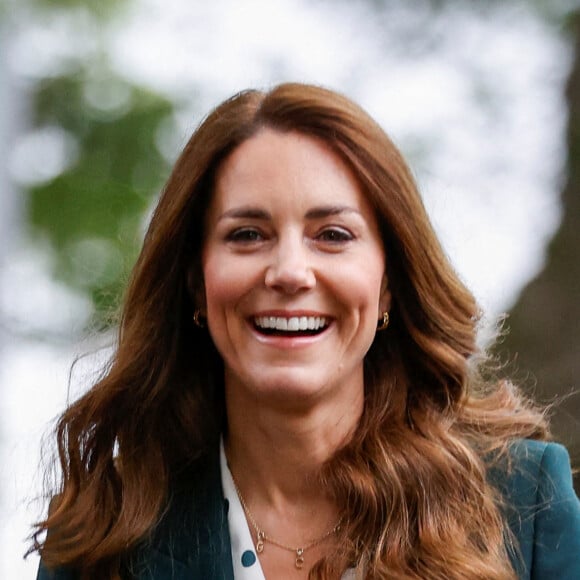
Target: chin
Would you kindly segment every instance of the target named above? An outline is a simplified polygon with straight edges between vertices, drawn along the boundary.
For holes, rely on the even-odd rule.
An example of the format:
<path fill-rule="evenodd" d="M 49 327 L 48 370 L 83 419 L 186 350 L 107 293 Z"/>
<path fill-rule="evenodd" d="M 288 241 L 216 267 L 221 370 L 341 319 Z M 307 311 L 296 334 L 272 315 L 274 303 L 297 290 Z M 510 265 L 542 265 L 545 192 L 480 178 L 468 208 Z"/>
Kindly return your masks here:
<path fill-rule="evenodd" d="M 332 397 L 335 390 L 331 380 L 313 376 L 312 370 L 297 372 L 290 372 L 286 369 L 281 372 L 276 372 L 266 377 L 253 381 L 255 391 L 258 397 L 263 399 L 265 403 L 269 400 L 279 403 L 286 403 L 292 406 L 302 406 L 319 400 L 327 396 Z"/>

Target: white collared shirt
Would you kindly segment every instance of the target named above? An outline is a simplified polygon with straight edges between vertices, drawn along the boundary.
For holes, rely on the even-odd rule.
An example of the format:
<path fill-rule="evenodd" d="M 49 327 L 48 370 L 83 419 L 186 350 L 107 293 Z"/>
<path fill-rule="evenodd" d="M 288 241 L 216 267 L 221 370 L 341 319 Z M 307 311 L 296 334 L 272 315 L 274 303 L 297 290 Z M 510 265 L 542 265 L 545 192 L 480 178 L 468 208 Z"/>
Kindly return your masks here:
<path fill-rule="evenodd" d="M 220 459 L 222 486 L 225 499 L 229 502 L 228 522 L 231 544 L 233 568 L 235 580 L 266 580 L 259 561 L 243 508 L 238 497 L 225 455 L 223 439 L 220 446 Z M 356 580 L 356 574 L 354 569 L 348 569 L 342 576 L 342 580 Z"/>

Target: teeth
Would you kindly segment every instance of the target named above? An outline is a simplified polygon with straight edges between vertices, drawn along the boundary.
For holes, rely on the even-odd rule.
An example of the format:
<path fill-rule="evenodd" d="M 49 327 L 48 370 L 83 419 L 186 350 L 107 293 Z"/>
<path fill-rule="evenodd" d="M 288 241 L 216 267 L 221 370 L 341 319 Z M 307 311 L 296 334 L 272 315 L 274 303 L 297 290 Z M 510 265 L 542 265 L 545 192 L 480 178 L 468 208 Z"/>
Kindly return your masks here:
<path fill-rule="evenodd" d="M 327 321 L 325 317 L 308 317 L 304 316 L 300 317 L 292 317 L 288 318 L 271 316 L 269 317 L 255 317 L 254 322 L 258 327 L 266 329 L 272 329 L 284 331 L 294 332 L 302 330 L 316 330 L 324 327 L 327 325 Z"/>

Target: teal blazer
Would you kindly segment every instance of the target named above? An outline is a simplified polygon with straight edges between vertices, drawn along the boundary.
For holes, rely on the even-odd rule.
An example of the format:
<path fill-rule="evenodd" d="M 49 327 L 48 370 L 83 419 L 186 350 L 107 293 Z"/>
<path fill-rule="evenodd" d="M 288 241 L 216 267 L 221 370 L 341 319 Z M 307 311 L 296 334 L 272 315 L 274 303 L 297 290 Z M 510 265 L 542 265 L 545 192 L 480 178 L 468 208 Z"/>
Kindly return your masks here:
<path fill-rule="evenodd" d="M 573 490 L 569 457 L 565 448 L 558 444 L 524 440 L 514 443 L 511 449 L 512 468 L 508 472 L 499 465 L 491 469 L 489 475 L 491 482 L 503 493 L 505 514 L 515 541 L 507 544 L 511 559 L 520 579 L 541 580 L 580 580 L 580 503 Z M 223 498 L 218 454 L 216 453 L 195 468 L 195 472 L 175 487 L 167 512 L 146 543 L 134 552 L 122 572 L 122 577 L 133 580 L 234 580 L 227 515 L 228 503 Z M 79 580 L 74 570 L 61 568 L 50 572 L 41 562 L 37 580 Z"/>

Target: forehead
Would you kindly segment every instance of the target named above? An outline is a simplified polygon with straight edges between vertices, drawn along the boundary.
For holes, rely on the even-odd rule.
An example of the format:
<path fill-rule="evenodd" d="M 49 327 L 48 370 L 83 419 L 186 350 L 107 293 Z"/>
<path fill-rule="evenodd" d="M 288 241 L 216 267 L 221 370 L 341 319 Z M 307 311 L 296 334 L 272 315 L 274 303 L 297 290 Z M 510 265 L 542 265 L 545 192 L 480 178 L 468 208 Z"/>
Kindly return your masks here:
<path fill-rule="evenodd" d="M 236 204 L 287 204 L 289 210 L 319 204 L 337 203 L 350 205 L 367 213 L 373 213 L 358 180 L 350 166 L 328 145 L 320 139 L 297 132 L 281 132 L 270 129 L 264 129 L 245 141 L 230 154 L 221 165 L 216 174 L 209 213 L 221 212 Z"/>

